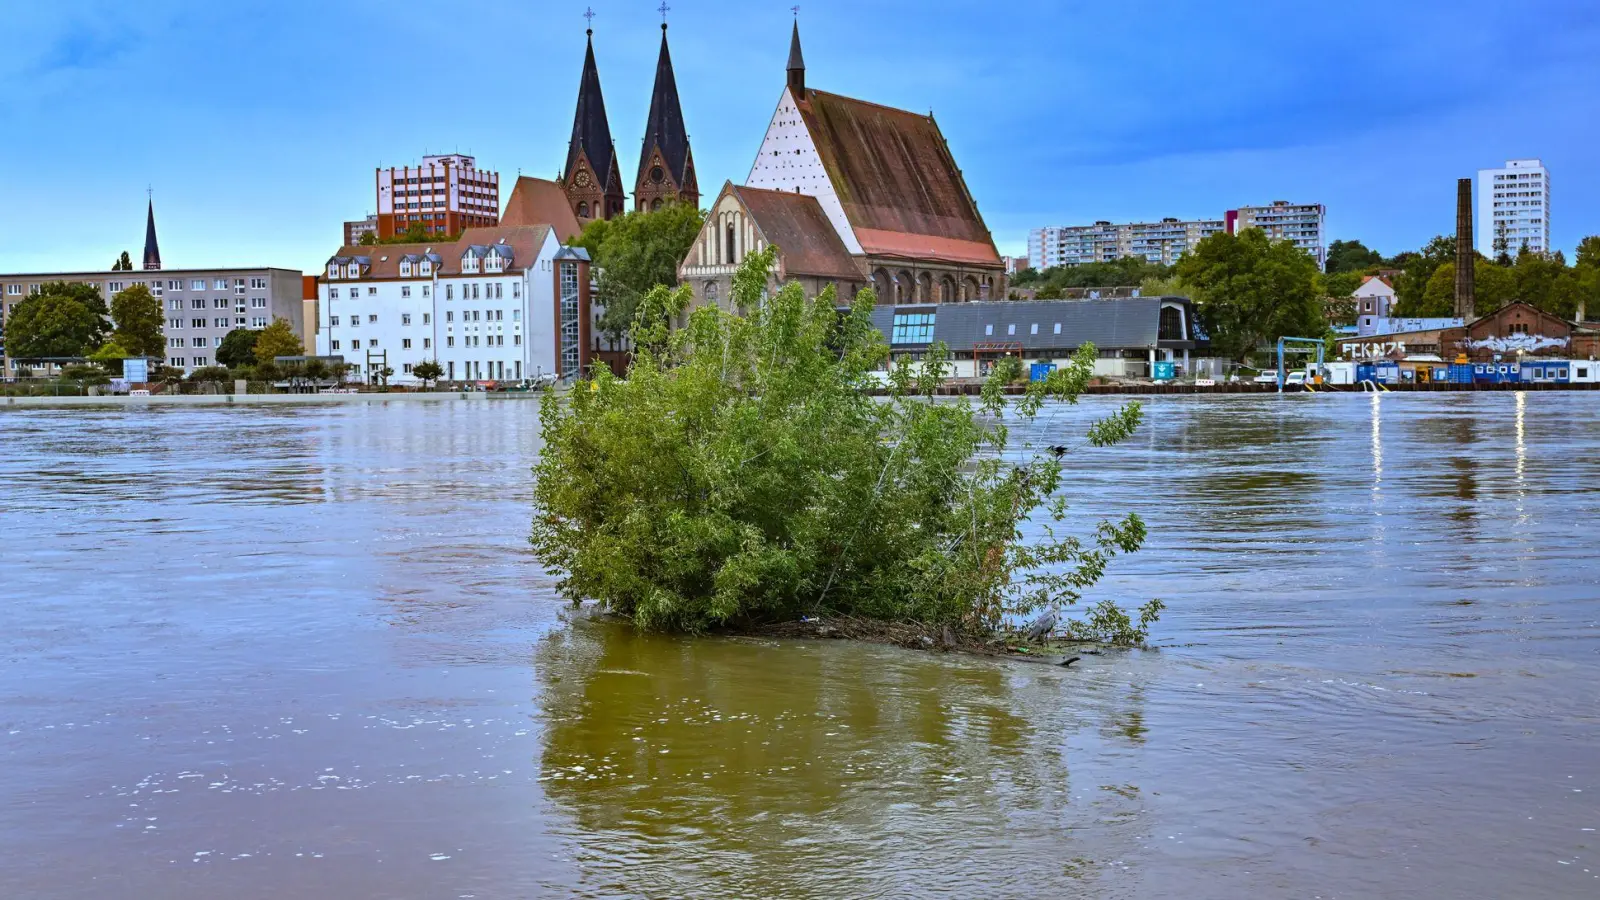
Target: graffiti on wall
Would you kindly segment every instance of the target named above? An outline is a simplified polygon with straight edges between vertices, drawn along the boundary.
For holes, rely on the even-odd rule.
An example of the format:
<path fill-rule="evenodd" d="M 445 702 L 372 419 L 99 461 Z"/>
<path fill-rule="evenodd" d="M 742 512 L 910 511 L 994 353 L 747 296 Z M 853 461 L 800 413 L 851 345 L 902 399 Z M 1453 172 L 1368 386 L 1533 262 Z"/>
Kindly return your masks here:
<path fill-rule="evenodd" d="M 1480 340 L 1466 340 L 1463 345 L 1470 349 L 1487 350 L 1498 353 L 1530 353 L 1553 348 L 1566 348 L 1570 343 L 1568 338 L 1529 334 L 1513 334 L 1500 337 L 1491 337 Z"/>

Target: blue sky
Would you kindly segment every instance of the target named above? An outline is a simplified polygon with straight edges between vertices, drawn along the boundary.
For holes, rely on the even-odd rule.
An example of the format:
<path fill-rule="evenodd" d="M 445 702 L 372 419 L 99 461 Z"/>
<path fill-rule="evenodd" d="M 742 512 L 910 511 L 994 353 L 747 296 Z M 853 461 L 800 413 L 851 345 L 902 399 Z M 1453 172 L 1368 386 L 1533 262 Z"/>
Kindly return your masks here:
<path fill-rule="evenodd" d="M 1022 253 L 1032 226 L 1202 216 L 1273 199 L 1326 203 L 1330 238 L 1357 238 L 1389 254 L 1453 229 L 1454 180 L 1513 157 L 1541 156 L 1552 171 L 1554 245 L 1566 250 L 1600 228 L 1599 4 L 1590 0 L 1391 0 L 1317 4 L 1255 0 L 984 3 L 810 0 L 800 12 L 811 86 L 937 115 L 1002 252 Z M 563 162 L 583 51 L 583 2 L 452 4 L 406 0 L 236 0 L 232 2 L 59 0 L 8 9 L 6 52 L 0 55 L 0 198 L 12 224 L 0 246 L 0 272 L 97 268 L 142 245 L 145 185 L 153 185 L 164 260 L 170 265 L 273 265 L 317 270 L 339 241 L 341 221 L 373 212 L 373 168 L 414 162 L 426 151 L 470 151 L 509 182 L 520 171 L 552 178 Z M 783 83 L 791 2 L 677 2 L 671 12 L 673 56 L 704 194 L 746 175 Z M 658 0 L 594 0 L 597 54 L 613 132 L 629 178 L 639 150 L 659 38 Z"/>

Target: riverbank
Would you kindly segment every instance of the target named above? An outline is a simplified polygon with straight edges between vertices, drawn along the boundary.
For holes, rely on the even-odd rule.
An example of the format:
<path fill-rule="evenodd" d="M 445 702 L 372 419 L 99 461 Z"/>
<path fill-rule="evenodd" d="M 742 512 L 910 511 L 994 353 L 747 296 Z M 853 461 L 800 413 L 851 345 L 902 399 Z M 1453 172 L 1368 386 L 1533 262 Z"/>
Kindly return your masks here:
<path fill-rule="evenodd" d="M 1210 385 L 1180 384 L 1098 384 L 1087 386 L 1082 393 L 1086 395 L 1156 395 L 1171 396 L 1194 395 L 1248 395 L 1257 396 L 1278 393 L 1277 385 L 1270 383 L 1239 382 Z M 1496 384 L 1404 383 L 1380 386 L 1380 392 L 1436 392 L 1440 393 L 1582 391 L 1600 390 L 1600 383 L 1557 384 L 1553 383 L 1504 383 Z M 940 396 L 979 396 L 982 390 L 981 381 L 942 385 L 935 393 Z M 1354 393 L 1371 392 L 1375 389 L 1365 384 L 1350 385 L 1323 385 L 1315 387 L 1310 393 Z M 1004 393 L 1015 396 L 1026 392 L 1026 385 L 1008 385 Z M 887 396 L 889 392 L 886 387 L 872 392 L 875 396 Z M 1294 393 L 1303 392 L 1295 388 Z"/>
<path fill-rule="evenodd" d="M 157 406 L 192 407 L 247 405 L 350 405 L 424 402 L 429 403 L 464 401 L 474 402 L 537 399 L 541 394 L 532 392 L 367 392 L 343 394 L 230 394 L 130 396 L 123 395 L 87 396 L 0 397 L 0 407 L 146 407 Z"/>

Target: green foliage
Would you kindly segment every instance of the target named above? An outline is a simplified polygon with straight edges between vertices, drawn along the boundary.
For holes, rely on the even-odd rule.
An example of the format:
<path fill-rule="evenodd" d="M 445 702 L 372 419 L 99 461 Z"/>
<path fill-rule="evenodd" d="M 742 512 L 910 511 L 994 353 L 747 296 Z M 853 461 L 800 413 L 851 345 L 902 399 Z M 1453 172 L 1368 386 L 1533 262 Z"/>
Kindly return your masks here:
<path fill-rule="evenodd" d="M 110 375 L 105 369 L 98 365 L 86 364 L 69 364 L 62 368 L 59 381 L 75 384 L 80 390 L 90 386 L 102 386 L 110 383 Z"/>
<path fill-rule="evenodd" d="M 123 251 L 115 261 L 112 267 L 112 271 L 132 271 L 132 266 L 131 259 L 128 251 Z"/>
<path fill-rule="evenodd" d="M 1360 240 L 1335 240 L 1329 246 L 1325 266 L 1325 272 L 1330 275 L 1346 273 L 1360 274 L 1384 265 L 1384 260 L 1381 254 L 1367 248 Z"/>
<path fill-rule="evenodd" d="M 1600 235 L 1584 237 L 1577 246 L 1575 262 L 1575 266 L 1579 268 L 1589 268 L 1600 269 Z"/>
<path fill-rule="evenodd" d="M 598 322 L 599 329 L 612 342 L 621 340 L 633 324 L 640 301 L 653 288 L 659 285 L 671 287 L 677 284 L 677 270 L 703 226 L 704 214 L 694 205 L 671 203 L 658 210 L 628 213 L 610 220 L 597 219 L 589 223 L 570 244 L 588 249 L 598 281 L 595 301 L 603 310 Z"/>
<path fill-rule="evenodd" d="M 1284 336 L 1317 337 L 1328 330 L 1317 291 L 1318 268 L 1314 259 L 1289 241 L 1272 241 L 1259 229 L 1251 228 L 1237 235 L 1215 234 L 1203 240 L 1177 264 L 1178 275 L 1189 288 L 1215 353 L 1230 359 L 1244 360 L 1257 348 Z"/>
<path fill-rule="evenodd" d="M 191 382 L 211 383 L 225 383 L 234 379 L 234 374 L 227 367 L 214 365 L 198 368 L 188 377 Z"/>
<path fill-rule="evenodd" d="M 217 362 L 231 368 L 252 365 L 257 361 L 254 353 L 258 338 L 259 332 L 244 328 L 235 328 L 226 335 L 216 349 L 215 357 Z"/>
<path fill-rule="evenodd" d="M 358 243 L 363 246 L 373 246 L 377 244 L 376 233 L 369 231 L 363 234 Z"/>
<path fill-rule="evenodd" d="M 134 284 L 114 295 L 110 307 L 111 316 L 115 324 L 115 340 L 128 350 L 128 356 L 160 358 L 164 354 L 166 341 L 163 332 L 165 318 L 160 300 L 143 284 Z"/>
<path fill-rule="evenodd" d="M 1059 489 L 1063 464 L 1058 454 L 1010 445 L 1010 422 L 1035 418 L 1047 402 L 1074 402 L 1091 377 L 1096 350 L 1086 345 L 1069 364 L 1009 404 L 1002 389 L 1021 363 L 1000 364 L 978 400 L 933 398 L 951 363 L 943 344 L 935 344 L 921 361 L 902 360 L 887 373 L 889 397 L 875 400 L 865 389 L 882 381 L 887 348 L 870 319 L 875 297 L 867 290 L 842 314 L 831 287 L 812 300 L 794 283 L 760 303 L 776 255 L 770 249 L 750 256 L 734 276 L 732 306 L 753 311 L 748 318 L 703 305 L 676 331 L 667 326 L 691 304 L 689 289 L 654 288 L 641 299 L 633 333 L 638 351 L 625 381 L 600 365 L 565 398 L 546 394 L 541 411 L 545 449 L 535 469 L 535 512 L 531 541 L 538 559 L 563 577 L 562 588 L 571 599 L 597 599 L 643 628 L 696 631 L 723 624 L 759 624 L 809 615 L 843 615 L 947 625 L 983 634 L 1019 617 L 1075 603 L 1115 555 L 1139 548 L 1145 529 L 1137 516 L 1101 524 L 1089 538 L 1072 537 Z M 1106 447 L 1132 434 L 1142 415 L 1134 403 L 1090 429 L 1084 447 Z M 1049 510 L 1038 542 L 1024 544 L 1023 525 L 1041 508 Z"/>
<path fill-rule="evenodd" d="M 1362 274 L 1354 272 L 1341 272 L 1322 275 L 1318 277 L 1318 293 L 1325 298 L 1343 299 L 1351 297 L 1356 289 L 1360 287 L 1364 277 Z"/>
<path fill-rule="evenodd" d="M 444 367 L 436 360 L 425 360 L 412 366 L 412 375 L 422 380 L 425 386 L 434 382 L 444 374 Z"/>
<path fill-rule="evenodd" d="M 275 318 L 270 325 L 258 332 L 253 352 L 258 364 L 271 363 L 279 356 L 299 356 L 304 354 L 304 346 L 299 336 L 295 335 L 288 321 L 281 318 Z"/>
<path fill-rule="evenodd" d="M 365 246 L 411 244 L 446 244 L 458 241 L 463 233 L 446 234 L 428 231 L 422 223 L 413 222 L 409 224 L 407 230 L 389 238 L 379 238 L 372 231 L 364 234 L 360 243 Z"/>
<path fill-rule="evenodd" d="M 111 376 L 121 377 L 123 373 L 122 360 L 137 355 L 128 351 L 117 339 L 113 338 L 97 349 L 86 358 L 106 370 Z"/>
<path fill-rule="evenodd" d="M 86 356 L 104 342 L 107 330 L 105 302 L 96 289 L 80 283 L 53 282 L 43 285 L 38 292 L 27 297 L 11 308 L 6 320 L 6 341 L 8 355 L 14 359 L 36 359 Z"/>
<path fill-rule="evenodd" d="M 1395 258 L 1399 262 L 1403 255 L 1402 274 L 1395 280 L 1396 302 L 1393 315 L 1400 317 L 1425 317 L 1429 308 L 1426 301 L 1427 286 L 1440 266 L 1453 263 L 1455 256 L 1455 242 L 1453 236 L 1439 235 L 1430 240 L 1420 253 L 1403 254 Z"/>
<path fill-rule="evenodd" d="M 1152 263 L 1140 257 L 1122 257 L 1112 261 L 1051 268 L 1026 282 L 1013 279 L 1013 285 L 1032 287 L 1038 291 L 1037 296 L 1042 299 L 1061 298 L 1067 289 L 1141 286 L 1149 280 L 1163 281 L 1172 277 L 1174 273 L 1173 267 Z"/>

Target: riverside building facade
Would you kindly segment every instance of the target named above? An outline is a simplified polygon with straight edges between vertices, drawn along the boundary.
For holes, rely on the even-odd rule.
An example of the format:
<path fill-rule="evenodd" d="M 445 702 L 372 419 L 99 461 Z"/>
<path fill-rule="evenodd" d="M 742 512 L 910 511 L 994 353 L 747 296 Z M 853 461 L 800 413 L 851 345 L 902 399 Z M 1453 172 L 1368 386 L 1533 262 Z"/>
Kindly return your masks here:
<path fill-rule="evenodd" d="M 1183 220 L 1169 217 L 1156 222 L 1113 224 L 1108 221 L 1100 221 L 1088 226 L 1047 227 L 1030 232 L 1028 266 L 1040 271 L 1049 268 L 1110 261 L 1123 257 L 1139 257 L 1155 263 L 1171 265 L 1206 237 L 1224 230 L 1223 220 Z"/>
<path fill-rule="evenodd" d="M 551 226 L 535 225 L 469 229 L 455 243 L 344 246 L 328 259 L 318 286 L 317 354 L 343 357 L 354 380 L 376 381 L 384 367 L 391 369 L 390 384 L 421 384 L 413 371 L 418 362 L 438 361 L 444 382 L 498 382 L 573 375 L 589 364 L 590 348 L 589 259 L 582 249 L 562 247 Z"/>
<path fill-rule="evenodd" d="M 109 305 L 115 294 L 136 284 L 147 286 L 162 304 L 165 312 L 166 363 L 191 374 L 195 369 L 216 364 L 215 351 L 227 333 L 237 328 L 263 330 L 277 317 L 286 320 L 297 335 L 305 336 L 306 330 L 303 313 L 302 274 L 299 270 L 263 267 L 259 268 L 209 268 L 22 274 L 0 274 L 0 298 L 7 320 L 15 305 L 50 282 L 81 283 L 97 289 Z M 4 360 L 4 376 L 15 377 L 18 369 L 8 354 Z"/>

